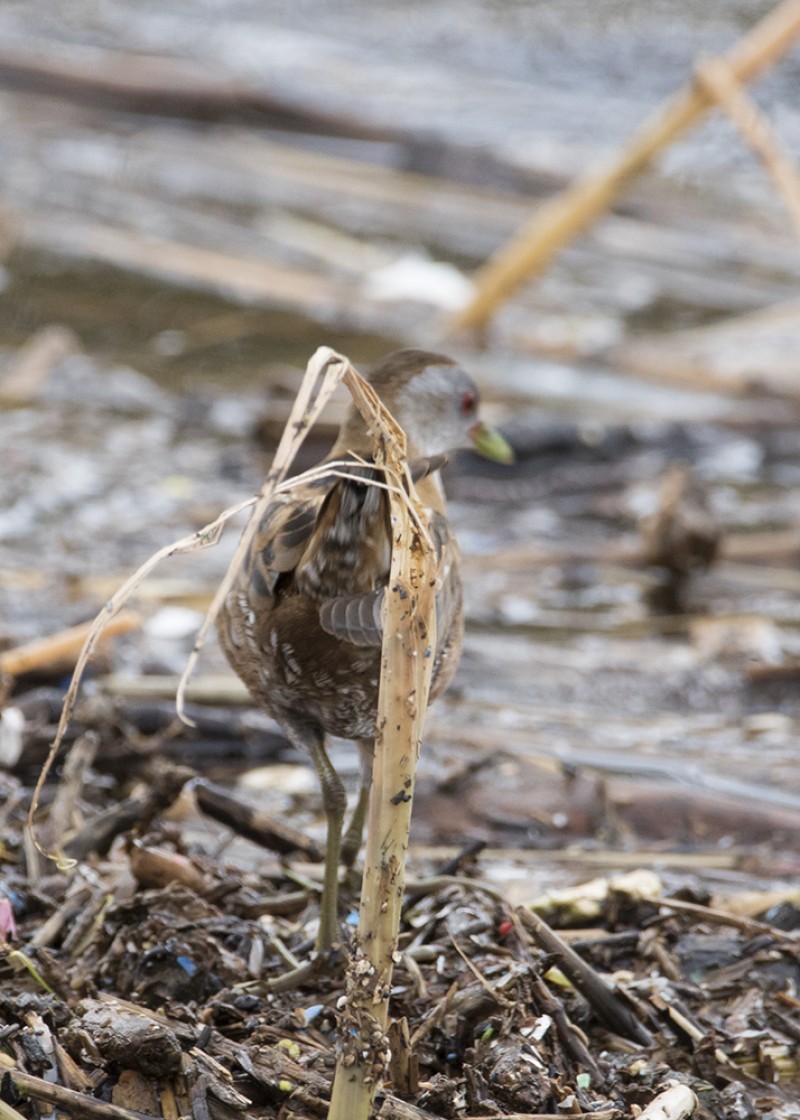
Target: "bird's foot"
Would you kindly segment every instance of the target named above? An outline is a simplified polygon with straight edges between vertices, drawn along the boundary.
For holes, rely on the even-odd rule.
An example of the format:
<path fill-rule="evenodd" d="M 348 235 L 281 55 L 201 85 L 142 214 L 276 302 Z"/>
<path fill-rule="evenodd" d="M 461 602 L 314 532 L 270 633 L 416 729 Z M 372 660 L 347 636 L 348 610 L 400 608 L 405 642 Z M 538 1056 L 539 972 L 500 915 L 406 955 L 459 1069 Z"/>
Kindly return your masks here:
<path fill-rule="evenodd" d="M 269 993 L 290 991 L 321 976 L 332 977 L 344 971 L 345 956 L 342 951 L 342 945 L 337 943 L 327 949 L 315 949 L 307 960 L 298 964 L 276 977 L 259 982 L 259 988 Z"/>
<path fill-rule="evenodd" d="M 362 785 L 357 803 L 355 807 L 349 824 L 342 839 L 339 857 L 339 862 L 347 869 L 351 871 L 362 846 L 364 827 L 368 810 L 370 790 L 368 785 Z"/>
<path fill-rule="evenodd" d="M 260 986 L 268 992 L 282 992 L 289 991 L 301 986 L 322 973 L 326 962 L 324 954 L 314 953 L 309 959 L 277 977 L 263 981 Z"/>
<path fill-rule="evenodd" d="M 337 938 L 334 943 L 322 944 L 319 933 L 315 943 L 306 942 L 300 951 L 309 953 L 305 960 L 300 960 L 278 937 L 273 937 L 272 946 L 288 968 L 278 975 L 245 981 L 235 986 L 235 991 L 263 994 L 290 991 L 318 978 L 323 977 L 334 979 L 339 975 L 344 973 L 348 953 L 346 937 Z"/>

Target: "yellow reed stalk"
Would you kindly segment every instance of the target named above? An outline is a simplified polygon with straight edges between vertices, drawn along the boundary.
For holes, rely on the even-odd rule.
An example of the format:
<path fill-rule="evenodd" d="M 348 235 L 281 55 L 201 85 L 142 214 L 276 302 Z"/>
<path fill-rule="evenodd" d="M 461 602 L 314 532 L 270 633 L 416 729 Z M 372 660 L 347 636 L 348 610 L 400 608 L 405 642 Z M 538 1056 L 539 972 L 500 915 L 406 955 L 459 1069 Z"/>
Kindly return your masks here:
<path fill-rule="evenodd" d="M 344 379 L 377 440 L 377 461 L 386 467 L 392 526 L 392 559 L 383 620 L 382 670 L 358 932 L 346 984 L 346 1001 L 340 1024 L 337 1060 L 329 1120 L 369 1120 L 375 1094 L 388 1064 L 387 1016 L 392 973 L 397 950 L 415 774 L 436 646 L 435 613 L 436 557 L 424 528 L 428 524 L 425 512 L 416 496 L 406 468 L 404 436 L 367 385 L 347 374 Z M 406 495 L 393 482 L 404 484 Z"/>

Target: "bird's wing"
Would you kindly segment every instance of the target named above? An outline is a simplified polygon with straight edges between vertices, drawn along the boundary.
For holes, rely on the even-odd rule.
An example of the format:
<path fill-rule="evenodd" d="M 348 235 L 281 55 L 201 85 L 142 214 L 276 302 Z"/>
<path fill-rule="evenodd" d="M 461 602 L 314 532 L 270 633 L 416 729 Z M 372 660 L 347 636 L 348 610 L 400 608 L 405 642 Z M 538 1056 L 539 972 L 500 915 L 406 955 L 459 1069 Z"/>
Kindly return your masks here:
<path fill-rule="evenodd" d="M 381 587 L 360 595 L 346 597 L 342 596 L 327 600 L 320 607 L 319 616 L 322 629 L 333 636 L 357 646 L 380 647 L 382 643 L 383 631 L 381 614 L 385 588 Z"/>
<path fill-rule="evenodd" d="M 358 646 L 380 647 L 383 639 L 382 611 L 386 587 L 381 586 L 369 592 L 356 595 L 342 595 L 322 602 L 319 614 L 321 626 L 327 633 Z M 457 549 L 444 516 L 434 511 L 431 516 L 430 531 L 437 554 L 440 574 L 440 583 L 436 591 L 437 645 L 444 640 L 460 607 L 460 584 L 457 573 Z"/>
<path fill-rule="evenodd" d="M 316 483 L 304 486 L 300 493 L 290 491 L 270 503 L 264 513 L 251 543 L 242 568 L 242 576 L 249 581 L 251 593 L 261 600 L 275 597 L 278 581 L 284 576 L 290 578 L 306 550 L 330 483 L 323 485 Z"/>
<path fill-rule="evenodd" d="M 327 476 L 288 491 L 271 502 L 262 516 L 242 567 L 240 579 L 249 583 L 249 594 L 257 599 L 270 600 L 287 593 L 300 592 L 320 601 L 346 591 L 358 593 L 374 588 L 388 572 L 388 518 L 384 491 L 367 483 L 381 473 L 369 466 L 355 463 L 346 470 L 353 478 L 344 479 Z"/>
<path fill-rule="evenodd" d="M 297 591 L 321 603 L 328 599 L 361 594 L 372 591 L 386 582 L 389 568 L 389 517 L 386 491 L 382 488 L 383 474 L 373 466 L 348 467 L 349 478 L 336 480 L 330 487 L 319 509 L 315 524 L 295 571 L 295 587 Z"/>
<path fill-rule="evenodd" d="M 381 647 L 383 633 L 381 614 L 390 561 L 388 501 L 385 490 L 371 484 L 382 479 L 382 472 L 370 466 L 355 464 L 347 469 L 352 478 L 322 479 L 273 501 L 264 513 L 243 569 L 249 575 L 249 597 L 268 601 L 284 593 L 300 592 L 318 601 L 321 627 L 329 634 L 358 646 Z M 454 547 L 446 519 L 439 513 L 431 510 L 431 532 L 439 559 L 442 582 L 437 592 L 437 615 L 445 626 L 452 613 L 448 555 Z M 446 462 L 446 455 L 413 461 L 409 468 L 415 483 L 427 478 Z"/>

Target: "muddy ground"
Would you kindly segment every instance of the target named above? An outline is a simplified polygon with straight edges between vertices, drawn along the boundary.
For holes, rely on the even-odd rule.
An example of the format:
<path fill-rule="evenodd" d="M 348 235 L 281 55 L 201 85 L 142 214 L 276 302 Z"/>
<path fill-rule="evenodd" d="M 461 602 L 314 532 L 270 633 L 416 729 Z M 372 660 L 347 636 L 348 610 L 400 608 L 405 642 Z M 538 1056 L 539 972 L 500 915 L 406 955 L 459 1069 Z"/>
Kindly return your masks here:
<path fill-rule="evenodd" d="M 324 831 L 314 775 L 265 716 L 254 712 L 211 641 L 190 689 L 191 731 L 174 719 L 175 682 L 239 533 L 235 524 L 216 548 L 164 561 L 128 605 L 137 617 L 92 660 L 63 752 L 42 794 L 41 839 L 64 842 L 77 864 L 63 872 L 37 854 L 23 830 L 33 786 L 53 736 L 74 656 L 18 661 L 19 648 L 89 620 L 146 557 L 258 490 L 305 362 L 318 344 L 333 344 L 361 367 L 399 344 L 439 345 L 476 371 L 489 414 L 517 449 L 516 465 L 498 469 L 462 454 L 446 470 L 451 517 L 464 554 L 467 634 L 456 684 L 429 714 L 414 809 L 407 904 L 392 998 L 393 1058 L 376 1106 L 381 1117 L 634 1116 L 675 1082 L 696 1093 L 695 1117 L 784 1120 L 800 1115 L 797 947 L 800 789 L 796 742 L 800 708 L 800 449 L 796 358 L 800 259 L 779 198 L 733 129 L 717 118 L 674 149 L 615 209 L 502 309 L 484 341 L 443 334 L 473 269 L 529 217 L 531 206 L 623 137 L 686 76 L 698 52 L 725 50 L 767 7 L 756 3 L 689 14 L 679 5 L 565 5 L 561 14 L 475 4 L 457 29 L 443 4 L 409 15 L 346 4 L 339 19 L 311 4 L 285 15 L 240 4 L 175 45 L 181 5 L 128 8 L 112 3 L 66 8 L 34 28 L 29 7 L 7 4 L 0 20 L 12 49 L 0 62 L 0 191 L 5 251 L 0 320 L 0 655 L 5 676 L 0 734 L 0 1057 L 3 1107 L 29 1115 L 317 1117 L 327 1113 L 347 946 L 298 992 L 272 992 L 270 982 L 311 950 Z M 756 93 L 790 148 L 797 137 L 795 52 Z M 325 453 L 341 412 L 341 399 L 301 453 L 301 467 Z M 358 761 L 345 743 L 332 756 L 354 794 Z M 345 931 L 356 921 L 358 881 L 345 886 Z M 530 914 L 544 913 L 562 941 L 545 940 Z M 81 85 L 90 71 L 107 83 L 99 100 Z M 590 968 L 570 973 L 567 942 Z M 127 80 L 161 88 L 157 105 Z M 573 899 L 552 892 L 600 879 Z M 611 981 L 612 997 L 597 996 L 596 975 Z"/>

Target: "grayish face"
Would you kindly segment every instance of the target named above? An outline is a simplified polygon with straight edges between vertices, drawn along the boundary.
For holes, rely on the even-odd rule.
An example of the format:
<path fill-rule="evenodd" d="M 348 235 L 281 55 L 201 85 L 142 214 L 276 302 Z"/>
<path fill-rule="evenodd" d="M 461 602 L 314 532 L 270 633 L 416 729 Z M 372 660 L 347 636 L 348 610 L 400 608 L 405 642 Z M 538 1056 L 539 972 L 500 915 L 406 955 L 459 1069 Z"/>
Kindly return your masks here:
<path fill-rule="evenodd" d="M 406 432 L 409 439 L 409 457 L 427 457 L 470 445 L 470 431 L 478 421 L 479 394 L 475 383 L 465 371 L 451 365 L 429 365 L 398 391 L 395 399 L 393 411 L 396 420 Z"/>

